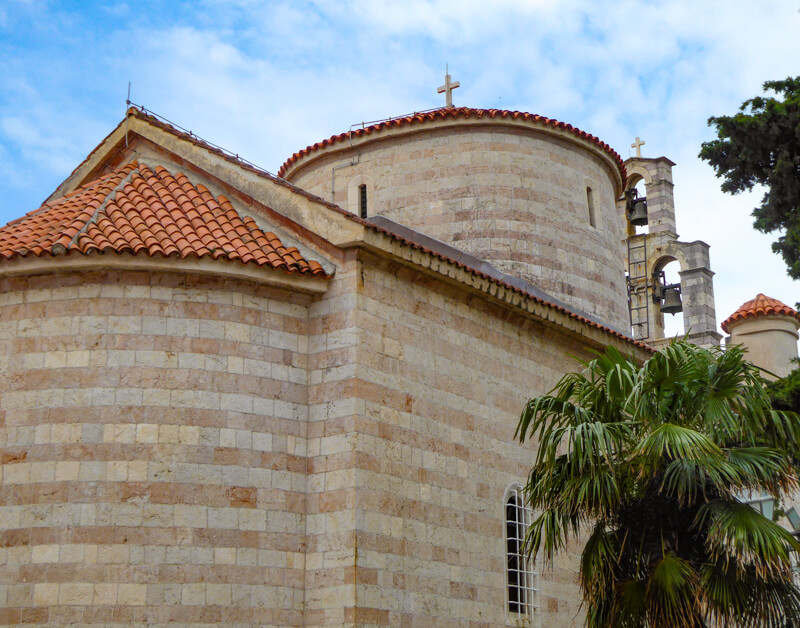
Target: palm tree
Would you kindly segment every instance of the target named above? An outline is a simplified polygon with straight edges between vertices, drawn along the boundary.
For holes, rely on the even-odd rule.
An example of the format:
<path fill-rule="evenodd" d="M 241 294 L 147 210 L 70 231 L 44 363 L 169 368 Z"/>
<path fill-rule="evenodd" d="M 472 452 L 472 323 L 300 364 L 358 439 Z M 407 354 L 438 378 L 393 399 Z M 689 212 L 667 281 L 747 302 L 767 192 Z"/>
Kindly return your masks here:
<path fill-rule="evenodd" d="M 765 490 L 778 498 L 798 488 L 794 455 L 800 450 L 800 419 L 794 413 L 773 411 L 758 369 L 744 359 L 740 348 L 706 349 L 676 341 L 639 366 L 611 348 L 583 365 L 583 371 L 566 375 L 549 394 L 528 401 L 517 428 L 517 438 L 539 441 L 525 491 L 537 516 L 526 534 L 526 550 L 550 561 L 570 537 L 588 533 L 580 568 L 580 582 L 587 610 L 586 625 L 593 628 L 620 627 L 784 626 L 788 618 L 800 616 L 800 591 L 792 582 L 790 557 L 800 546 L 790 533 L 736 498 L 749 490 Z"/>

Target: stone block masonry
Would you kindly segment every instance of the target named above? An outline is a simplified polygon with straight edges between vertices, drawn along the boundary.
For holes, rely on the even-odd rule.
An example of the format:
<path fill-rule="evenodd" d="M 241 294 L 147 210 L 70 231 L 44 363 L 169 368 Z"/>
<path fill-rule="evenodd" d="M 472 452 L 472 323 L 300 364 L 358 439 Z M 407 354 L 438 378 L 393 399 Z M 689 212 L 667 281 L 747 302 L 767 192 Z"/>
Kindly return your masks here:
<path fill-rule="evenodd" d="M 305 507 L 305 440 L 307 404 L 307 297 L 248 284 L 200 277 L 123 272 L 62 275 L 0 280 L 0 451 L 3 460 L 0 481 L 0 623 L 207 624 L 300 625 L 303 611 Z"/>
<path fill-rule="evenodd" d="M 510 483 L 525 481 L 532 460 L 533 444 L 520 445 L 513 440 L 517 418 L 527 397 L 548 390 L 584 350 L 572 340 L 537 323 L 409 269 L 364 254 L 338 272 L 331 293 L 311 307 L 309 414 L 308 545 L 306 584 L 308 626 L 495 626 L 516 625 L 506 610 L 504 517 L 503 494 Z M 536 621 L 549 626 L 572 626 L 580 605 L 576 576 L 580 545 L 576 544 L 548 570 L 541 566 L 541 606 Z M 332 336 L 340 339 L 335 345 L 325 344 Z"/>
<path fill-rule="evenodd" d="M 513 440 L 518 417 L 526 398 L 545 392 L 582 357 L 610 342 L 643 357 L 648 351 L 574 315 L 586 312 L 612 327 L 627 328 L 622 218 L 613 203 L 623 192 L 625 170 L 618 156 L 598 140 L 564 124 L 518 112 L 440 112 L 318 146 L 286 176 L 308 193 L 252 168 L 135 108 L 58 189 L 47 207 L 83 199 L 92 213 L 92 178 L 143 158 L 187 175 L 178 203 L 184 212 L 163 230 L 180 241 L 178 224 L 198 230 L 189 243 L 202 258 L 131 253 L 124 237 L 85 255 L 67 249 L 73 229 L 34 211 L 36 239 L 24 221 L 4 232 L 8 245 L 0 273 L 0 624 L 225 626 L 402 627 L 573 626 L 579 613 L 578 542 L 540 572 L 539 606 L 531 622 L 509 612 L 506 587 L 505 492 L 525 480 L 537 445 Z M 367 217 L 382 214 L 529 281 L 577 311 L 572 316 L 372 227 L 311 196 L 315 192 Z M 253 230 L 224 227 L 215 211 L 205 212 L 206 234 L 196 210 L 212 192 L 288 246 L 279 269 L 250 264 L 238 253 L 252 247 Z M 164 212 L 157 198 L 140 189 L 125 214 L 137 234 Z M 306 277 L 296 251 L 327 270 Z M 52 229 L 67 230 L 54 245 Z"/>
<path fill-rule="evenodd" d="M 63 274 L 0 280 L 0 521 L 0 623 L 318 626 L 514 626 L 506 610 L 503 494 L 510 484 L 525 481 L 535 444 L 518 445 L 512 437 L 524 400 L 549 389 L 585 350 L 579 338 L 395 262 L 353 249 L 345 252 L 326 293 L 312 297 L 243 282 L 172 274 L 126 272 Z M 541 599 L 536 621 L 551 626 L 572 626 L 579 606 L 577 544 L 541 573 Z"/>

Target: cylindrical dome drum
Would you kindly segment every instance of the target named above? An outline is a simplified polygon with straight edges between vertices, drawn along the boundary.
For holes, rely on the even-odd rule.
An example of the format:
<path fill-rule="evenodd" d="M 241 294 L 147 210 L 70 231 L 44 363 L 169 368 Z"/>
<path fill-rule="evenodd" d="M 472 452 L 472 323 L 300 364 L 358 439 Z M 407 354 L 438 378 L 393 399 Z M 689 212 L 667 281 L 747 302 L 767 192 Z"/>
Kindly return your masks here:
<path fill-rule="evenodd" d="M 336 136 L 296 153 L 282 166 L 279 175 L 296 185 L 365 217 L 384 216 L 491 263 L 500 271 L 523 279 L 575 310 L 588 314 L 621 332 L 629 329 L 625 280 L 624 226 L 614 204 L 622 192 L 625 173 L 620 157 L 600 140 L 571 126 L 542 117 L 517 112 L 464 109 L 445 109 L 387 121 Z"/>

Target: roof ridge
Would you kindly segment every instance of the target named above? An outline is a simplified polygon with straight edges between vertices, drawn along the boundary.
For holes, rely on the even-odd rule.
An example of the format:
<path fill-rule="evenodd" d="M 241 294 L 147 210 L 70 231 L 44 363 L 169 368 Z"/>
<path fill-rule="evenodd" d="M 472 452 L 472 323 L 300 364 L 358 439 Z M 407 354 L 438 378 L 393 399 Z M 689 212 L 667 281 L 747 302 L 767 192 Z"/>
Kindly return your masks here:
<path fill-rule="evenodd" d="M 58 255 L 65 253 L 67 249 L 77 244 L 80 237 L 86 233 L 91 225 L 96 223 L 100 214 L 105 211 L 108 205 L 116 195 L 127 183 L 131 181 L 134 175 L 140 172 L 139 169 L 143 162 L 133 161 L 126 165 L 136 164 L 126 176 L 111 190 L 106 195 L 103 201 L 90 218 L 86 221 L 81 229 L 74 235 L 66 246 L 57 241 L 51 248 L 53 254 Z"/>
<path fill-rule="evenodd" d="M 348 213 L 337 205 L 290 182 L 280 176 L 258 166 L 240 156 L 203 139 L 192 132 L 184 130 L 179 125 L 174 125 L 154 112 L 132 103 L 126 113 L 126 118 L 130 116 L 154 126 L 180 139 L 191 143 L 209 152 L 218 156 L 237 167 L 251 172 L 314 202 L 344 214 Z"/>

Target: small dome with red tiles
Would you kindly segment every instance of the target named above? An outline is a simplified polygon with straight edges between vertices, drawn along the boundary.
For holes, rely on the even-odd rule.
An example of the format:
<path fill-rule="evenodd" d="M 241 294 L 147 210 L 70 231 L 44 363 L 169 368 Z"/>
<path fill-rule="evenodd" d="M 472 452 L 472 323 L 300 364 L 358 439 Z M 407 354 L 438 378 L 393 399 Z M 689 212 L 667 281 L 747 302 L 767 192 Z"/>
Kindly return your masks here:
<path fill-rule="evenodd" d="M 728 327 L 733 323 L 746 319 L 772 315 L 778 315 L 794 317 L 800 321 L 800 314 L 793 308 L 776 299 L 767 296 L 760 292 L 755 298 L 745 303 L 741 306 L 720 325 L 726 333 L 730 333 Z"/>

